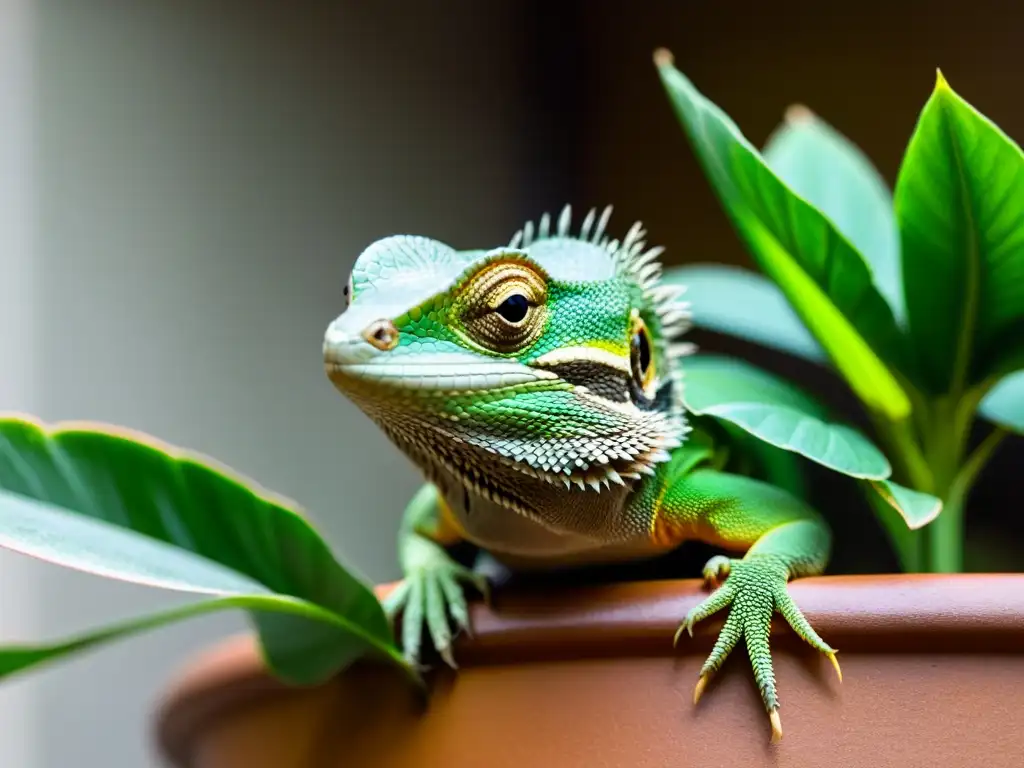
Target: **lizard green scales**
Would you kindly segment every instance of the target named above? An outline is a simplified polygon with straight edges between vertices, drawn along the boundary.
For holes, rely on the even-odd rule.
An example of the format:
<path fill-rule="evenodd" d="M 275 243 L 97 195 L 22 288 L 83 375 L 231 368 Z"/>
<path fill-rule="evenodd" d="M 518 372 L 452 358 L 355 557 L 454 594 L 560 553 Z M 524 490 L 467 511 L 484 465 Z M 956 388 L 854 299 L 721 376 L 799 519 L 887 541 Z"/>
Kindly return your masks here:
<path fill-rule="evenodd" d="M 680 341 L 690 319 L 678 286 L 662 284 L 661 248 L 647 248 L 639 222 L 620 241 L 605 234 L 611 208 L 588 214 L 575 234 L 568 206 L 554 222 L 548 215 L 518 231 L 507 247 L 462 252 L 424 236 L 390 236 L 373 243 L 357 258 L 346 290 L 348 307 L 328 328 L 324 342 L 325 369 L 335 386 L 372 418 L 424 473 L 427 483 L 412 499 L 402 520 L 398 552 L 404 579 L 385 601 L 390 616 L 402 615 L 402 644 L 409 659 L 418 661 L 424 632 L 449 664 L 454 631 L 469 627 L 465 587 L 488 588 L 483 576 L 453 561 L 445 547 L 467 540 L 515 569 L 650 558 L 697 538 L 743 557 L 712 556 L 702 575 L 716 589 L 684 618 L 676 635 L 726 607 L 729 614 L 699 677 L 693 700 L 741 639 L 745 642 L 776 742 L 782 733 L 769 640 L 771 619 L 778 610 L 800 637 L 829 657 L 839 673 L 835 652 L 812 628 L 787 592 L 788 579 L 822 572 L 829 556 L 832 535 L 823 520 L 806 502 L 772 484 L 734 470 L 723 447 L 708 433 L 688 423 L 682 398 L 686 356 L 693 346 Z"/>

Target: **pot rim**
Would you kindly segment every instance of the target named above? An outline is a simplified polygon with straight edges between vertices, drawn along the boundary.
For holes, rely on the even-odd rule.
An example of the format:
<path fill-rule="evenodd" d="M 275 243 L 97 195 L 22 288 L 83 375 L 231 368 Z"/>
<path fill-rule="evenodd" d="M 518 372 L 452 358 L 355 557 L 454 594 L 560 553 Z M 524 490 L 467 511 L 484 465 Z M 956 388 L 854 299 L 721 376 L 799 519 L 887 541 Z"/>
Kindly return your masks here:
<path fill-rule="evenodd" d="M 1016 574 L 893 574 L 810 577 L 791 582 L 790 593 L 817 632 L 840 652 L 887 652 L 1024 653 L 1024 573 Z M 455 653 L 461 669 L 479 666 L 579 659 L 583 657 L 667 656 L 707 652 L 721 627 L 721 616 L 697 625 L 692 641 L 684 637 L 675 649 L 671 640 L 682 617 L 707 594 L 699 579 L 631 582 L 591 587 L 497 592 L 491 608 L 477 601 L 470 606 L 473 637 L 457 639 Z M 159 750 L 176 764 L 185 765 L 200 734 L 229 712 L 277 698 L 293 696 L 300 691 L 275 679 L 267 672 L 254 634 L 230 638 L 196 657 L 174 676 L 154 712 L 155 738 Z M 776 618 L 773 631 L 773 646 L 809 649 L 796 642 L 791 630 Z M 381 598 L 395 585 L 389 583 L 374 590 Z"/>

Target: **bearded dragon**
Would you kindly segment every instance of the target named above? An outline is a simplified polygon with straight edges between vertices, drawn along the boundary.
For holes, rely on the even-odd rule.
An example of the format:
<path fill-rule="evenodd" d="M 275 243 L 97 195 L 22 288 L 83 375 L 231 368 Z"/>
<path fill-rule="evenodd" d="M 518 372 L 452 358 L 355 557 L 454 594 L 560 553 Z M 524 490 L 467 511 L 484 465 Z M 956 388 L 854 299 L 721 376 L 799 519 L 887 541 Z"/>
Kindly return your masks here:
<path fill-rule="evenodd" d="M 775 742 L 783 735 L 769 640 L 771 619 L 778 610 L 798 636 L 829 658 L 842 679 L 835 652 L 814 630 L 786 590 L 789 579 L 823 572 L 829 557 L 832 536 L 822 517 L 803 500 L 773 484 L 732 470 L 721 441 L 688 421 L 683 399 L 685 360 L 694 347 L 681 340 L 690 322 L 681 287 L 663 282 L 659 247 L 648 248 L 639 221 L 619 241 L 605 234 L 611 210 L 590 211 L 574 234 L 568 205 L 555 221 L 548 214 L 518 231 L 505 247 L 460 251 L 428 237 L 397 235 L 377 240 L 358 255 L 345 290 L 347 306 L 326 330 L 323 348 L 326 372 L 336 388 L 368 415 L 423 473 L 427 482 L 407 506 L 397 542 L 403 580 L 384 602 L 390 617 L 401 617 L 401 644 L 411 662 L 420 659 L 423 634 L 452 667 L 452 637 L 469 626 L 466 587 L 487 591 L 487 579 L 451 558 L 448 547 L 467 540 L 516 570 L 654 557 L 695 538 L 743 557 L 713 556 L 702 571 L 713 591 L 684 617 L 674 638 L 726 607 L 729 613 L 695 685 L 694 702 L 741 638 L 745 642 Z"/>

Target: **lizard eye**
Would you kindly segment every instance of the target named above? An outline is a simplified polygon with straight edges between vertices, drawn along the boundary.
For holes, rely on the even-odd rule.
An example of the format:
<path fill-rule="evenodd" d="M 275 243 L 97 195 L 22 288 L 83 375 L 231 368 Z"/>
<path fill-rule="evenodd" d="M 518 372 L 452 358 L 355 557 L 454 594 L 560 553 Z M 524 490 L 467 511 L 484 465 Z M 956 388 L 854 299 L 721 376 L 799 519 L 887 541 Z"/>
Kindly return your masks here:
<path fill-rule="evenodd" d="M 345 308 L 349 307 L 352 300 L 352 295 L 353 279 L 351 274 L 343 289 L 343 296 Z"/>
<path fill-rule="evenodd" d="M 509 354 L 523 349 L 538 338 L 546 322 L 546 285 L 542 277 L 526 264 L 515 262 L 498 262 L 487 266 L 471 279 L 460 293 L 459 302 L 462 306 L 461 315 L 464 330 L 474 342 L 495 352 Z"/>
<path fill-rule="evenodd" d="M 648 329 L 639 314 L 634 311 L 631 324 L 632 329 L 630 347 L 631 370 L 635 381 L 645 392 L 653 382 L 655 374 L 655 368 L 651 348 L 651 342 Z"/>
<path fill-rule="evenodd" d="M 514 293 L 502 302 L 495 311 L 503 318 L 511 324 L 517 324 L 521 322 L 526 318 L 530 308 L 530 303 L 526 296 L 521 293 Z"/>

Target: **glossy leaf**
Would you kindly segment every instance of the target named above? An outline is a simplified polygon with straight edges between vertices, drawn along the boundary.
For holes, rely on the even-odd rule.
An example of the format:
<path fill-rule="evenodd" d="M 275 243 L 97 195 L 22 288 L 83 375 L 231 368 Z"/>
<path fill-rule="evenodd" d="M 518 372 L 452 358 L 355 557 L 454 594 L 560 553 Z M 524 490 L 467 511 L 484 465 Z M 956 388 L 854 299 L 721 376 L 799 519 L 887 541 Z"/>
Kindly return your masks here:
<path fill-rule="evenodd" d="M 1009 430 L 1024 434 L 1024 371 L 1019 371 L 1004 378 L 985 396 L 979 407 L 979 412 L 987 419 Z"/>
<path fill-rule="evenodd" d="M 667 52 L 659 52 L 657 62 L 666 91 L 703 167 L 725 209 L 762 271 L 778 285 L 788 301 L 867 407 L 891 420 L 902 420 L 910 414 L 910 401 L 888 366 L 904 361 L 903 340 L 890 307 L 874 285 L 865 260 L 821 212 L 794 193 L 774 174 L 757 151 L 723 111 L 697 91 L 687 78 L 675 69 Z"/>
<path fill-rule="evenodd" d="M 921 536 L 912 533 L 933 521 L 942 511 L 943 505 L 941 500 L 929 494 L 907 488 L 891 481 L 867 481 L 861 481 L 862 489 L 884 528 L 905 572 L 919 572 L 924 565 Z"/>
<path fill-rule="evenodd" d="M 1024 354 L 1024 155 L 1019 147 L 994 124 L 955 93 L 939 73 L 933 93 L 921 113 L 904 158 L 895 190 L 895 210 L 900 230 L 909 330 L 917 353 L 922 381 L 933 393 L 959 392 L 989 376 L 1007 369 L 1007 362 Z"/>
<path fill-rule="evenodd" d="M 698 327 L 738 337 L 819 363 L 829 363 L 827 356 L 796 314 L 776 285 L 762 275 L 732 266 L 712 264 L 695 264 L 665 269 L 662 281 L 668 284 L 686 285 L 685 298 L 690 304 L 694 324 Z"/>
<path fill-rule="evenodd" d="M 734 471 L 757 478 L 782 489 L 799 498 L 808 499 L 807 478 L 801 463 L 802 459 L 798 454 L 778 448 L 758 438 L 744 429 L 726 421 L 722 421 L 717 423 L 726 435 L 729 448 L 729 462 L 737 467 Z"/>
<path fill-rule="evenodd" d="M 777 176 L 790 188 L 821 211 L 865 258 L 871 268 L 874 283 L 887 300 L 898 320 L 905 315 L 899 251 L 899 233 L 894 214 L 891 191 L 877 169 L 858 147 L 825 121 L 805 107 L 797 105 L 787 110 L 783 124 L 770 136 L 763 150 L 764 159 Z"/>
<path fill-rule="evenodd" d="M 920 572 L 925 564 L 921 537 L 908 527 L 904 517 L 891 502 L 893 494 L 885 493 L 886 489 L 877 487 L 873 481 L 859 481 L 858 484 L 865 497 L 883 528 L 904 572 Z"/>
<path fill-rule="evenodd" d="M 941 513 L 943 505 L 941 500 L 934 496 L 899 485 L 891 481 L 868 481 L 871 487 L 882 499 L 887 504 L 899 514 L 906 527 L 913 530 L 923 527 L 933 520 Z"/>
<path fill-rule="evenodd" d="M 98 425 L 72 424 L 48 428 L 25 417 L 0 417 L 0 546 L 50 562 L 111 578 L 200 595 L 207 600 L 53 643 L 0 647 L 0 676 L 120 637 L 215 609 L 242 608 L 250 611 L 269 665 L 278 676 L 292 683 L 309 684 L 324 681 L 360 655 L 387 659 L 417 678 L 401 657 L 382 609 L 371 590 L 334 561 L 328 547 L 291 503 L 198 456 L 185 454 L 146 437 Z"/>
<path fill-rule="evenodd" d="M 797 454 L 836 471 L 856 478 L 882 480 L 892 472 L 888 460 L 869 440 L 852 428 L 829 420 L 824 408 L 794 386 L 737 359 L 710 355 L 696 355 L 686 361 L 683 397 L 688 410 L 697 415 L 709 416 L 732 423 L 771 445 Z"/>

